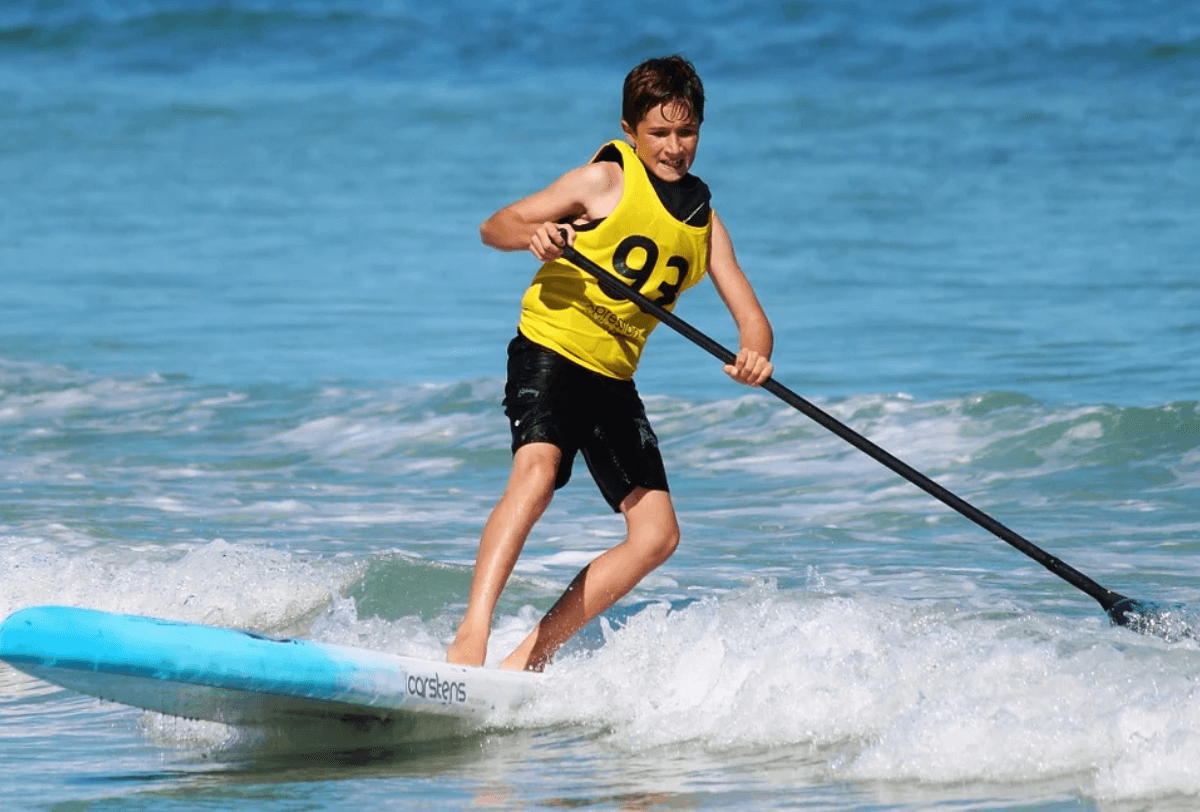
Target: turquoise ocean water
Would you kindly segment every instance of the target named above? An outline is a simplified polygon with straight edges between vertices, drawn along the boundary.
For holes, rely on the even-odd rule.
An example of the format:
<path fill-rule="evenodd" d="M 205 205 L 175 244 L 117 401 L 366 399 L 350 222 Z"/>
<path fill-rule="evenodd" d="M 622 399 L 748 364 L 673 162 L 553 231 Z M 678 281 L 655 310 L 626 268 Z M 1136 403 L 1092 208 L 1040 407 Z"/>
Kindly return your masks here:
<path fill-rule="evenodd" d="M 704 75 L 710 98 L 697 165 L 776 328 L 778 380 L 1108 587 L 1143 600 L 1200 604 L 1200 15 L 1184 0 L 960 2 L 615 2 L 549 8 L 521 2 L 366 0 L 108 0 L 96 3 L 11 0 L 0 5 L 0 613 L 51 602 L 157 615 L 440 658 L 462 609 L 479 530 L 508 473 L 507 427 L 500 411 L 504 351 L 534 259 L 483 249 L 475 228 L 494 209 L 541 186 L 618 134 L 620 79 L 642 57 L 683 51 Z M 1096 603 L 768 395 L 734 386 L 705 353 L 661 328 L 637 377 L 665 452 L 685 537 L 677 555 L 561 654 L 533 706 L 471 737 L 435 743 L 356 739 L 337 729 L 320 741 L 173 720 L 68 694 L 0 666 L 0 808 L 9 809 L 720 809 L 1193 809 L 1200 798 L 1200 646 L 1113 629 Z M 621 537 L 621 525 L 583 474 L 563 490 L 532 537 L 497 616 L 494 659 L 518 641 L 579 567 Z M 722 342 L 733 343 L 731 321 L 707 282 L 683 298 L 677 313 Z"/>

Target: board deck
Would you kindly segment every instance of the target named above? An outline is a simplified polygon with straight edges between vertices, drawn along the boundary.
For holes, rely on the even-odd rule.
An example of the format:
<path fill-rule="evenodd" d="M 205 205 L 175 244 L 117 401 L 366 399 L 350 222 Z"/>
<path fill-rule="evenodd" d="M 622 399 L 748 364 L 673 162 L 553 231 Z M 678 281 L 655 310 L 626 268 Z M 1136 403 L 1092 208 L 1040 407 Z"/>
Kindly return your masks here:
<path fill-rule="evenodd" d="M 0 626 L 0 659 L 28 674 L 87 695 L 176 716 L 245 726 L 267 726 L 333 718 L 353 722 L 422 718 L 482 722 L 498 711 L 513 710 L 532 697 L 539 678 L 532 674 L 450 664 L 313 641 L 275 638 L 249 632 L 146 617 L 59 606 L 38 606 L 15 611 Z"/>

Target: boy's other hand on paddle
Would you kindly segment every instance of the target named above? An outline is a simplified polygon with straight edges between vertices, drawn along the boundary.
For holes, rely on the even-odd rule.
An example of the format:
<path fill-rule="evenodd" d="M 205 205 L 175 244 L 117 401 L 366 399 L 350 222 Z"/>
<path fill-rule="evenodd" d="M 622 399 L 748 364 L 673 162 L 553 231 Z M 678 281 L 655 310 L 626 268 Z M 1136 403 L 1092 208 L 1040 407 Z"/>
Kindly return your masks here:
<path fill-rule="evenodd" d="M 739 350 L 734 363 L 725 365 L 724 369 L 725 373 L 738 382 L 747 385 L 757 387 L 770 378 L 773 372 L 773 365 L 767 357 L 757 351 L 744 347 Z"/>

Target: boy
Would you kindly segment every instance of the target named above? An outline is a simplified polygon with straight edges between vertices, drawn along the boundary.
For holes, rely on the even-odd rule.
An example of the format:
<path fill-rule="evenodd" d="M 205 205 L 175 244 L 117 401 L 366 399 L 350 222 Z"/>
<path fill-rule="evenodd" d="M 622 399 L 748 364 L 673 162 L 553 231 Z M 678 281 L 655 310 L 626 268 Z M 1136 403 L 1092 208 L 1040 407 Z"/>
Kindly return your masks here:
<path fill-rule="evenodd" d="M 708 272 L 738 327 L 740 352 L 724 372 L 740 383 L 757 387 L 771 375 L 772 327 L 736 259 L 728 232 L 710 207 L 708 187 L 689 172 L 696 153 L 704 103 L 703 87 L 690 62 L 679 56 L 643 61 L 625 79 L 621 126 L 626 139 L 605 145 L 588 164 L 570 171 L 544 189 L 499 210 L 481 225 L 482 242 L 500 250 L 530 250 L 543 264 L 523 298 L 518 333 L 510 345 L 504 406 L 511 425 L 514 457 L 508 485 L 485 525 L 476 561 L 467 610 L 446 658 L 450 663 L 483 665 L 494 607 L 533 526 L 546 509 L 555 490 L 567 483 L 576 451 L 580 451 L 608 504 L 626 517 L 627 538 L 585 567 L 523 642 L 503 662 L 501 668 L 540 671 L 567 638 L 623 596 L 674 552 L 680 536 L 660 452 L 632 379 L 644 342 L 658 321 L 561 258 L 563 243 L 572 245 L 665 307 Z"/>

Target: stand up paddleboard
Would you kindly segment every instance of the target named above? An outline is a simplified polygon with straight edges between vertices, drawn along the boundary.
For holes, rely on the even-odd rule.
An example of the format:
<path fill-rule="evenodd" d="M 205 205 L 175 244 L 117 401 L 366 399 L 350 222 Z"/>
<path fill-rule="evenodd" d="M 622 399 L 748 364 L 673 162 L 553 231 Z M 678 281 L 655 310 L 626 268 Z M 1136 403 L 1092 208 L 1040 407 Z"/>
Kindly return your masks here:
<path fill-rule="evenodd" d="M 515 709 L 532 696 L 538 679 L 531 674 L 449 664 L 312 641 L 272 638 L 250 632 L 62 606 L 22 608 L 0 624 L 0 659 L 23 672 L 83 694 L 180 717 L 249 726 L 269 726 L 334 719 L 350 723 L 437 720 L 445 722 L 483 723 L 496 712 Z"/>

